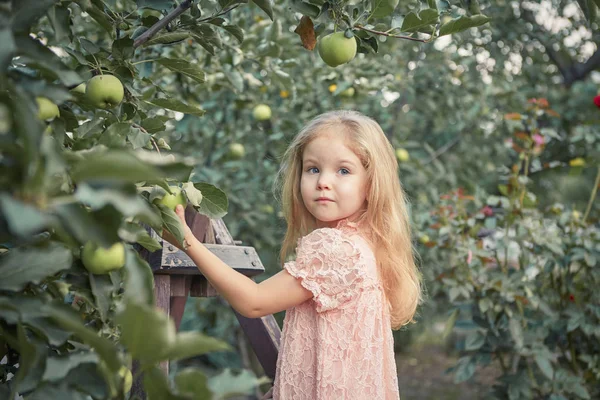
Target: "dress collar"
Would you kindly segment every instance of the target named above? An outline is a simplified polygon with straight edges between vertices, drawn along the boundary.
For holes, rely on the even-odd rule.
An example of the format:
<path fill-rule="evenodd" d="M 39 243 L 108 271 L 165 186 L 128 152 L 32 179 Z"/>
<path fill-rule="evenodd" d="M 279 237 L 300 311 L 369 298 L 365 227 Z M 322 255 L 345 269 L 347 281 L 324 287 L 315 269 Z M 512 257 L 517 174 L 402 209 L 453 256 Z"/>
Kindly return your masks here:
<path fill-rule="evenodd" d="M 359 223 L 350 221 L 346 218 L 339 220 L 336 225 L 336 229 L 343 230 L 358 231 L 359 227 Z"/>

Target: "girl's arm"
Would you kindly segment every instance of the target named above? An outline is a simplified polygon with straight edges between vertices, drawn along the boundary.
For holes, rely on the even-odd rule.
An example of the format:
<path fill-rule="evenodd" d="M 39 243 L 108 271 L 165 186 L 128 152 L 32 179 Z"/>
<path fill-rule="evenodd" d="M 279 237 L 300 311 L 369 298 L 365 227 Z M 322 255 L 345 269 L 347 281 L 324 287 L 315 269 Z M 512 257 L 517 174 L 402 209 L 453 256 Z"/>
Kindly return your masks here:
<path fill-rule="evenodd" d="M 303 287 L 298 279 L 291 276 L 287 271 L 283 270 L 270 278 L 258 284 L 242 274 L 236 271 L 224 263 L 204 246 L 193 234 L 185 222 L 184 211 L 183 207 L 177 206 L 176 213 L 184 225 L 184 238 L 188 245 L 185 251 L 209 282 L 227 301 L 238 313 L 249 318 L 257 318 L 291 308 L 304 302 L 313 297 L 312 293 Z M 177 240 L 165 231 L 162 236 L 172 244 L 177 245 Z"/>

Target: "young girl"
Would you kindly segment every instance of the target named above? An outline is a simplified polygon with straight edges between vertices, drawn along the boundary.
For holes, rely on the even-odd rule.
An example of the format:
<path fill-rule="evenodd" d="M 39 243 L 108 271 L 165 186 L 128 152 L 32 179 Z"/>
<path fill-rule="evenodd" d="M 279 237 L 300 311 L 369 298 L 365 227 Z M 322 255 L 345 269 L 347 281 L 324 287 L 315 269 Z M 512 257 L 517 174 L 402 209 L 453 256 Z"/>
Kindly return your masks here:
<path fill-rule="evenodd" d="M 295 137 L 285 154 L 278 180 L 287 229 L 280 254 L 283 266 L 280 272 L 259 284 L 226 266 L 200 243 L 185 224 L 183 209 L 180 205 L 176 211 L 185 227 L 186 252 L 217 291 L 243 316 L 254 318 L 287 310 L 283 326 L 276 376 L 272 394 L 274 400 L 351 400 L 399 399 L 392 331 L 411 322 L 421 298 L 421 281 L 414 260 L 406 199 L 398 177 L 394 151 L 379 125 L 372 119 L 354 111 L 333 111 L 321 115 L 313 120 Z M 287 261 L 295 246 L 295 261 Z"/>

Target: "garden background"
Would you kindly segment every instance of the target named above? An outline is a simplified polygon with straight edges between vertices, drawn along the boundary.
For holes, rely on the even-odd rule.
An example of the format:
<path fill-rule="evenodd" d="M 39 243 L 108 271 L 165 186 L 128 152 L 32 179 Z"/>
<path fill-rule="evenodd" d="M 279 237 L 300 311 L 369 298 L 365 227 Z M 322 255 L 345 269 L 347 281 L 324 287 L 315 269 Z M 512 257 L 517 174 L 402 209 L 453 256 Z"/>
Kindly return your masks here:
<path fill-rule="evenodd" d="M 427 292 L 415 323 L 394 333 L 402 399 L 590 399 L 600 397 L 600 245 L 597 192 L 600 181 L 600 65 L 598 0 L 561 1 L 451 0 L 292 1 L 56 0 L 0 0 L 0 244 L 0 397 L 83 399 L 126 399 L 132 361 L 140 361 L 146 373 L 145 388 L 153 399 L 194 399 L 255 398 L 269 388 L 229 306 L 219 298 L 189 299 L 179 335 L 153 304 L 151 270 L 133 249 L 134 243 L 153 250 L 158 245 L 142 227 L 164 227 L 181 236 L 172 211 L 153 202 L 178 185 L 198 211 L 214 218 L 222 217 L 234 238 L 257 249 L 266 271 L 257 282 L 279 271 L 278 250 L 286 225 L 271 189 L 282 153 L 293 136 L 315 115 L 333 109 L 355 109 L 377 119 L 397 151 L 400 177 L 409 198 L 414 241 Z M 126 244 L 124 267 L 105 274 L 92 274 L 83 266 L 81 247 L 89 242 L 107 246 L 119 241 Z M 314 42 L 335 30 L 357 38 L 358 54 L 352 61 L 334 68 L 322 62 Z M 124 87 L 124 99 L 103 109 L 98 97 L 110 100 L 114 87 L 92 96 L 80 84 L 105 75 L 117 76 Z M 170 381 L 162 376 L 157 363 L 171 359 Z"/>

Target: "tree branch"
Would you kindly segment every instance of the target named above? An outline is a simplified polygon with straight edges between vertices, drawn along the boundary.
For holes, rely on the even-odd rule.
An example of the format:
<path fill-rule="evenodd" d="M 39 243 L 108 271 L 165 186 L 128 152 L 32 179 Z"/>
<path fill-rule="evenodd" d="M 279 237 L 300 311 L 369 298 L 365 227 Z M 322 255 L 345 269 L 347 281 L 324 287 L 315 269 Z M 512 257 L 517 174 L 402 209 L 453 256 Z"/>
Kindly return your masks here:
<path fill-rule="evenodd" d="M 434 153 L 430 159 L 422 162 L 422 165 L 426 165 L 426 164 L 430 163 L 446 152 L 454 146 L 459 143 L 462 138 L 461 136 L 457 136 L 451 141 L 434 152 Z"/>
<path fill-rule="evenodd" d="M 164 28 L 174 19 L 191 7 L 193 0 L 185 0 L 179 4 L 177 8 L 172 11 L 166 16 L 160 20 L 135 40 L 133 47 L 136 48 L 142 45 Z"/>
<path fill-rule="evenodd" d="M 359 29 L 379 35 L 395 38 L 405 39 L 408 40 L 426 43 L 429 41 L 427 40 L 426 40 L 410 37 L 409 36 L 395 35 L 385 32 L 378 31 L 370 29 L 367 28 L 361 25 L 358 24 L 353 27 Z"/>
<path fill-rule="evenodd" d="M 586 76 L 594 70 L 600 67 L 600 49 L 597 49 L 595 53 L 584 63 L 575 62 L 571 60 L 565 61 L 555 49 L 543 39 L 542 36 L 534 33 L 530 33 L 545 49 L 546 53 L 550 59 L 557 67 L 563 78 L 563 83 L 569 88 L 575 81 L 585 79 Z M 522 8 L 520 9 L 522 18 L 535 26 L 539 26 L 536 21 L 532 11 Z"/>

